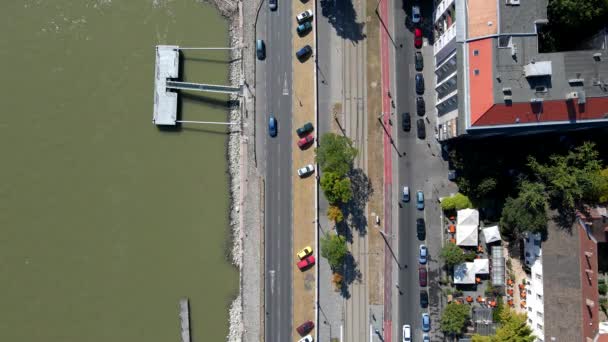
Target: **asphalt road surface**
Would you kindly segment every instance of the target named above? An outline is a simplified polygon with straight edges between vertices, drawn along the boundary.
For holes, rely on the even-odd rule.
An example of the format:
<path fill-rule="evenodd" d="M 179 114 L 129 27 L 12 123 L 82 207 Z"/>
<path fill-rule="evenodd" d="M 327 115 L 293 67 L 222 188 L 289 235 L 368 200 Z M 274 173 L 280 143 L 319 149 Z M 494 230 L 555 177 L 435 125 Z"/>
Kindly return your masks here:
<path fill-rule="evenodd" d="M 425 45 L 422 50 L 424 57 L 424 65 L 426 116 L 417 116 L 415 104 L 414 76 L 417 72 L 414 65 L 413 27 L 411 23 L 406 24 L 406 13 L 411 13 L 411 8 L 403 8 L 404 2 L 395 1 L 393 10 L 395 26 L 395 37 L 398 47 L 395 58 L 396 78 L 396 92 L 395 96 L 398 149 L 404 156 L 398 159 L 398 181 L 397 185 L 399 195 L 398 217 L 399 241 L 399 262 L 402 267 L 398 274 L 399 298 L 399 316 L 396 322 L 399 333 L 395 340 L 401 339 L 401 328 L 405 323 L 412 326 L 414 340 L 422 340 L 421 318 L 422 312 L 429 312 L 431 316 L 431 340 L 441 340 L 438 332 L 440 312 L 440 290 L 438 286 L 440 262 L 438 257 L 442 240 L 437 187 L 444 182 L 447 175 L 447 164 L 440 159 L 440 149 L 435 139 L 434 83 L 432 46 Z M 419 287 L 419 269 L 418 252 L 420 244 L 426 244 L 429 249 L 429 260 L 426 266 L 428 273 L 428 287 Z M 426 128 L 426 139 L 418 139 L 416 129 L 416 122 L 420 117 L 424 120 Z M 416 218 L 425 218 L 426 236 L 421 240 L 416 231 Z M 403 132 L 401 116 L 402 112 L 409 112 L 411 117 L 411 132 Z M 420 189 L 425 194 L 425 210 L 416 210 L 416 193 Z M 420 308 L 420 291 L 427 291 L 429 296 L 429 308 Z M 411 199 L 409 203 L 401 203 L 401 194 L 403 186 L 409 186 Z M 433 13 L 429 5 L 422 8 L 422 15 Z M 424 21 L 431 22 L 430 14 Z M 406 6 L 411 7 L 411 2 L 405 2 Z M 429 32 L 424 29 L 424 33 L 428 38 Z"/>
<path fill-rule="evenodd" d="M 293 136 L 292 131 L 292 104 L 291 100 L 292 82 L 292 26 L 291 3 L 279 0 L 277 11 L 269 11 L 267 0 L 261 6 L 256 28 L 257 39 L 263 39 L 266 44 L 266 60 L 257 62 L 256 71 L 256 142 L 259 147 L 261 164 L 266 173 L 265 180 L 265 324 L 266 341 L 284 342 L 290 340 L 292 335 L 292 267 L 296 267 L 292 263 L 292 166 L 291 149 Z M 278 120 L 278 136 L 272 139 L 268 133 L 268 121 L 271 114 Z"/>

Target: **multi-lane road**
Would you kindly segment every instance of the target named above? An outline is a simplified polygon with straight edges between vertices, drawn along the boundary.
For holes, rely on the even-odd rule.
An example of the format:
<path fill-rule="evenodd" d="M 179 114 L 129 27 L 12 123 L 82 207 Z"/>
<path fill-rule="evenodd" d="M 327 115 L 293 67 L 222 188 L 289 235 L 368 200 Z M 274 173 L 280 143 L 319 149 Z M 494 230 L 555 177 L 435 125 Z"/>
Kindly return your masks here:
<path fill-rule="evenodd" d="M 290 340 L 292 335 L 292 201 L 292 159 L 291 155 L 292 137 L 292 102 L 291 98 L 292 86 L 292 21 L 291 6 L 289 2 L 279 2 L 276 12 L 269 10 L 267 1 L 263 1 L 256 27 L 256 38 L 265 40 L 266 46 L 266 60 L 257 61 L 256 72 L 257 99 L 256 104 L 256 145 L 261 146 L 259 159 L 265 172 L 265 286 L 265 340 L 281 342 Z M 278 120 L 278 135 L 274 139 L 268 136 L 268 119 L 271 114 Z"/>

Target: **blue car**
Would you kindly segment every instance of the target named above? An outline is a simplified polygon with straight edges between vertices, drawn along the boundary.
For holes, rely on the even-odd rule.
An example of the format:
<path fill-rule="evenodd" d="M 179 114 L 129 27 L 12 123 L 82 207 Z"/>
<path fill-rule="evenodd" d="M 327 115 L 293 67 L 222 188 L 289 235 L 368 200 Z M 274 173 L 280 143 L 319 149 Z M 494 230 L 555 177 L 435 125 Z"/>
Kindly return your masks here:
<path fill-rule="evenodd" d="M 419 263 L 422 264 L 426 264 L 427 262 L 428 255 L 428 251 L 427 247 L 423 244 L 422 243 L 419 247 Z"/>
<path fill-rule="evenodd" d="M 269 122 L 269 135 L 272 137 L 276 137 L 277 133 L 277 122 L 276 118 L 272 115 L 270 115 Z"/>
<path fill-rule="evenodd" d="M 417 209 L 420 210 L 424 210 L 424 193 L 420 190 L 418 190 L 416 195 L 417 201 Z"/>
<path fill-rule="evenodd" d="M 422 316 L 422 328 L 423 332 L 429 332 L 430 330 L 430 317 L 428 313 L 423 313 Z"/>

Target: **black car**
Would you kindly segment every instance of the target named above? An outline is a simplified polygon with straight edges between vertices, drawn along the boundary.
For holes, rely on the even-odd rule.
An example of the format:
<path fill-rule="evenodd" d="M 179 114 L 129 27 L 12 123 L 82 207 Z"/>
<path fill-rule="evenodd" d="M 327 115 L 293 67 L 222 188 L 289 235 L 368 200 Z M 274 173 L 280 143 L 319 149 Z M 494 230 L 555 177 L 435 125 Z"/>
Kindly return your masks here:
<path fill-rule="evenodd" d="M 424 84 L 424 78 L 422 74 L 421 73 L 417 73 L 415 76 L 415 83 L 416 93 L 420 95 L 422 95 L 423 94 L 425 89 Z"/>
<path fill-rule="evenodd" d="M 402 113 L 402 127 L 403 131 L 409 132 L 411 128 L 411 118 L 409 112 L 406 112 Z"/>
<path fill-rule="evenodd" d="M 425 226 L 425 222 L 423 218 L 418 218 L 416 222 L 417 233 L 419 241 L 420 240 L 425 240 L 426 231 Z"/>
<path fill-rule="evenodd" d="M 425 102 L 423 98 L 424 97 L 419 96 L 417 97 L 416 98 L 416 103 L 417 113 L 420 117 L 421 116 L 425 115 Z"/>
<path fill-rule="evenodd" d="M 418 51 L 415 54 L 415 67 L 416 71 L 422 71 L 424 66 L 422 53 Z"/>
<path fill-rule="evenodd" d="M 418 119 L 417 122 L 417 130 L 418 138 L 421 139 L 425 139 L 426 137 L 426 133 L 425 124 L 423 119 Z"/>
<path fill-rule="evenodd" d="M 428 292 L 426 291 L 422 291 L 421 289 L 420 294 L 420 305 L 423 309 L 424 308 L 428 307 Z"/>
<path fill-rule="evenodd" d="M 309 46 L 311 45 L 306 45 L 299 50 L 296 53 L 297 58 L 302 62 L 304 62 L 312 53 L 312 48 Z"/>
<path fill-rule="evenodd" d="M 270 10 L 275 11 L 277 8 L 277 0 L 269 0 L 269 6 Z"/>

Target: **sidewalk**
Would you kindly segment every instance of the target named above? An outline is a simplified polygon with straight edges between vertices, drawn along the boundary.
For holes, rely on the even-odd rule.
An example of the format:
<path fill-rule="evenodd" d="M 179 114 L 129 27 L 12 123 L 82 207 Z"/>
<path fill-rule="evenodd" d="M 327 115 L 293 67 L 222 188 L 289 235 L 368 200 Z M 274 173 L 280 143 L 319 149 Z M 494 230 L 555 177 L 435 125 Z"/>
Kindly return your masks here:
<path fill-rule="evenodd" d="M 317 265 L 301 272 L 295 264 L 299 261 L 296 255 L 298 251 L 306 246 L 311 246 L 316 259 L 319 260 L 319 253 L 316 249 L 316 218 L 315 205 L 316 197 L 317 172 L 310 176 L 302 179 L 298 177 L 297 170 L 308 164 L 315 164 L 314 143 L 303 150 L 297 146 L 298 138 L 294 130 L 307 122 L 315 123 L 315 72 L 314 55 L 302 63 L 295 58 L 295 52 L 305 45 L 310 45 L 315 50 L 314 31 L 302 37 L 295 34 L 292 43 L 293 68 L 292 111 L 293 115 L 292 120 L 293 127 L 285 128 L 290 130 L 289 134 L 293 134 L 292 159 L 292 169 L 287 171 L 292 173 L 293 195 L 292 203 L 293 221 L 293 290 L 292 294 L 293 312 L 292 333 L 293 341 L 297 341 L 301 338 L 295 328 L 304 322 L 309 320 L 315 322 L 315 295 L 317 285 L 316 272 Z M 310 8 L 311 4 L 294 1 L 292 5 L 292 14 L 300 13 Z M 296 32 L 297 23 L 294 19 L 291 32 Z M 314 329 L 310 334 L 314 337 L 316 333 Z M 315 139 L 319 138 L 315 134 Z"/>

